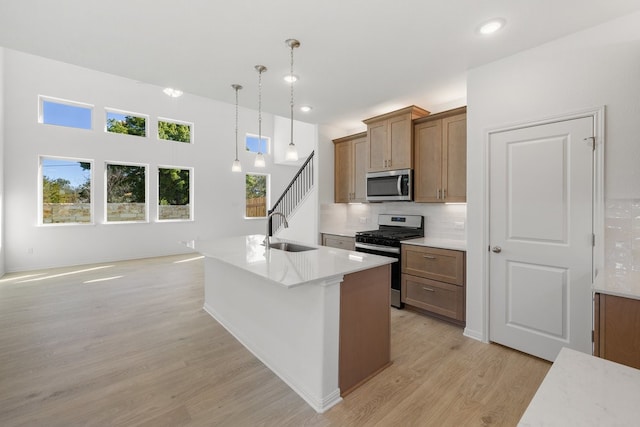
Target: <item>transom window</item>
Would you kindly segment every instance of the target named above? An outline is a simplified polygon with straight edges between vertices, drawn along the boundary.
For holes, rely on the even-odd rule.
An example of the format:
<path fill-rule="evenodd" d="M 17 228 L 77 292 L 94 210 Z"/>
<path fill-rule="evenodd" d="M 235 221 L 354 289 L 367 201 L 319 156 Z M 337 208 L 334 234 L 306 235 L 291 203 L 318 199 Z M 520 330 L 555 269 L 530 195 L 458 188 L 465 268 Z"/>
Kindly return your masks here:
<path fill-rule="evenodd" d="M 168 119 L 159 118 L 158 121 L 158 139 L 187 143 L 192 143 L 192 124 L 190 123 L 176 121 Z"/>
<path fill-rule="evenodd" d="M 258 153 L 259 152 L 264 154 L 269 153 L 270 139 L 271 138 L 263 136 L 260 138 L 256 135 L 250 134 L 246 134 L 245 139 L 245 145 L 246 151 Z"/>
<path fill-rule="evenodd" d="M 84 129 L 92 129 L 92 115 L 93 107 L 90 105 L 76 102 L 40 96 L 39 101 L 40 107 L 39 116 L 39 122 L 45 124 Z"/>
<path fill-rule="evenodd" d="M 106 115 L 106 132 L 132 135 L 137 136 L 146 137 L 147 133 L 147 120 L 145 116 L 135 114 L 116 110 L 107 110 Z"/>

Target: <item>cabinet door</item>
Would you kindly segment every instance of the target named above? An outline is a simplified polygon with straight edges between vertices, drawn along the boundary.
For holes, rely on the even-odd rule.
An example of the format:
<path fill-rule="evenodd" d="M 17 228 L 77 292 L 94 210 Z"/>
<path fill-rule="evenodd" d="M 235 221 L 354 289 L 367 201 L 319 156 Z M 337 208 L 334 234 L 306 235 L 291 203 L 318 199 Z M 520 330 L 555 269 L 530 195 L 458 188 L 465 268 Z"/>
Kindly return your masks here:
<path fill-rule="evenodd" d="M 402 246 L 402 272 L 412 275 L 449 283 L 454 285 L 463 286 L 465 282 L 464 271 L 464 261 L 465 257 L 464 252 L 452 250 L 404 244 Z"/>
<path fill-rule="evenodd" d="M 352 142 L 352 161 L 353 175 L 352 202 L 366 202 L 366 173 L 367 167 L 366 163 L 367 155 L 367 138 L 361 138 Z"/>
<path fill-rule="evenodd" d="M 388 126 L 387 128 L 389 133 L 388 137 L 389 151 L 390 155 L 387 164 L 387 169 L 399 169 L 412 168 L 412 124 L 410 115 L 404 115 L 388 119 Z"/>
<path fill-rule="evenodd" d="M 596 348 L 596 355 L 605 359 L 636 368 L 640 369 L 640 300 L 602 294 L 595 294 L 599 301 L 596 322 L 597 338 L 599 342 Z"/>
<path fill-rule="evenodd" d="M 406 274 L 402 274 L 401 282 L 403 299 L 404 303 L 459 321 L 465 321 L 465 302 L 464 287 L 457 286 L 424 278 Z"/>
<path fill-rule="evenodd" d="M 387 120 L 380 121 L 382 122 L 373 123 L 368 126 L 368 143 L 369 147 L 368 158 L 368 171 L 380 171 L 385 170 L 386 166 L 385 166 L 387 158 Z"/>
<path fill-rule="evenodd" d="M 334 165 L 335 169 L 334 180 L 334 199 L 335 203 L 348 203 L 350 200 L 350 196 L 352 191 L 351 186 L 352 173 L 351 156 L 351 141 L 345 141 L 334 145 Z"/>
<path fill-rule="evenodd" d="M 414 149 L 415 159 L 414 182 L 414 201 L 419 202 L 441 202 L 442 180 L 442 120 L 435 120 L 416 125 L 414 131 Z"/>
<path fill-rule="evenodd" d="M 443 201 L 450 202 L 466 202 L 466 171 L 467 167 L 466 154 L 466 143 L 467 139 L 466 126 L 466 114 L 465 114 L 442 119 L 443 151 L 443 159 L 442 163 L 443 167 L 442 175 L 444 194 Z"/>

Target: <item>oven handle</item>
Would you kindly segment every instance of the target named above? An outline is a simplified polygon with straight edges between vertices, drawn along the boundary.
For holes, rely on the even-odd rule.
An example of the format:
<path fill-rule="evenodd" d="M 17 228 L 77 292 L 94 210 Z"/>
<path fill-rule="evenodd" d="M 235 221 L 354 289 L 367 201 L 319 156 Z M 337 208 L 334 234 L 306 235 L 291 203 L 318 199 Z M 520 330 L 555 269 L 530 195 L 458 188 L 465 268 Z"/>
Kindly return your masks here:
<path fill-rule="evenodd" d="M 389 253 L 398 254 L 400 253 L 400 248 L 394 247 L 371 245 L 370 245 L 357 242 L 355 243 L 356 251 L 358 247 L 359 248 Z"/>

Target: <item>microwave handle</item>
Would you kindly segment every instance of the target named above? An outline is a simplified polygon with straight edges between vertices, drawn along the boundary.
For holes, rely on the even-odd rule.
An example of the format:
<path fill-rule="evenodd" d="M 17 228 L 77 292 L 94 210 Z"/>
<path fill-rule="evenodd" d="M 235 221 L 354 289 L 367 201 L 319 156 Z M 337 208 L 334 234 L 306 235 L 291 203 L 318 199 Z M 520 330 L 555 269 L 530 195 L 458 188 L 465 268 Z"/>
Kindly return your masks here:
<path fill-rule="evenodd" d="M 402 190 L 402 180 L 403 176 L 402 175 L 398 175 L 397 186 L 397 191 L 398 196 L 402 196 L 403 195 Z"/>

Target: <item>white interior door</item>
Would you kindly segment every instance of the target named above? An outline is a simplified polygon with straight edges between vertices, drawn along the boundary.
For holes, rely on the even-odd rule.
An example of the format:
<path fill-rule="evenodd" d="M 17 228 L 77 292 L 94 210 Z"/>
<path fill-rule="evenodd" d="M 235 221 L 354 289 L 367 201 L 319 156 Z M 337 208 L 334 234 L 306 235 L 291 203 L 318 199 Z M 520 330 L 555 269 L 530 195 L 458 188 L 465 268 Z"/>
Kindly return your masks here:
<path fill-rule="evenodd" d="M 592 307 L 593 207 L 593 116 L 569 120 L 494 133 L 490 137 L 490 217 L 489 221 L 490 263 L 490 340 L 548 360 L 554 360 L 562 346 L 591 354 Z"/>

